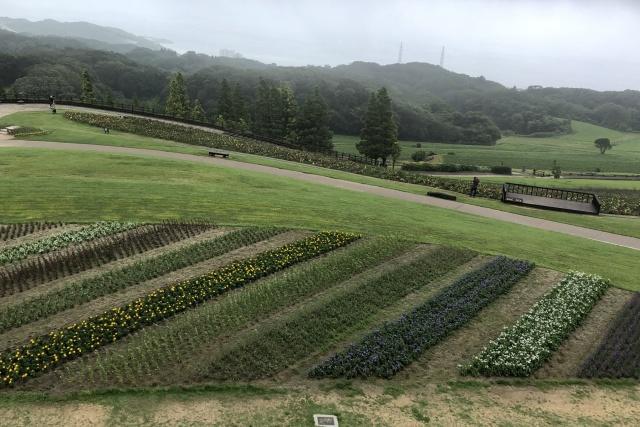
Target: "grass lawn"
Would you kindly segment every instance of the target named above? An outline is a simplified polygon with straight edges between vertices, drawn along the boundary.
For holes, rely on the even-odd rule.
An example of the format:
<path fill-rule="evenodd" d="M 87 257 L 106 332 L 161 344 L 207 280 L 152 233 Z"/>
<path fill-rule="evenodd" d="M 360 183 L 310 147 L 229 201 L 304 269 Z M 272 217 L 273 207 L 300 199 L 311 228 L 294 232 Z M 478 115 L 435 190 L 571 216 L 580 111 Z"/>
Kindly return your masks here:
<path fill-rule="evenodd" d="M 640 191 L 640 180 L 589 179 L 560 178 L 560 179 L 533 177 L 506 176 L 502 177 L 490 176 L 480 177 L 481 181 L 501 184 L 507 182 L 548 187 L 568 189 L 589 190 L 595 191 L 602 190 L 613 190 Z M 465 180 L 469 180 L 469 176 L 460 176 L 452 175 L 449 177 Z"/>
<path fill-rule="evenodd" d="M 375 235 L 395 235 L 424 242 L 444 243 L 466 247 L 487 253 L 499 253 L 534 261 L 540 265 L 564 271 L 575 269 L 600 274 L 613 280 L 616 286 L 636 290 L 640 288 L 637 278 L 640 274 L 637 251 L 588 240 L 437 208 L 251 172 L 207 166 L 186 162 L 84 152 L 3 148 L 0 152 L 0 191 L 3 195 L 3 207 L 0 211 L 0 223 L 39 220 L 79 222 L 109 219 L 159 220 L 171 218 L 208 218 L 220 224 L 251 225 L 274 225 L 315 229 L 332 229 L 358 231 Z"/>
<path fill-rule="evenodd" d="M 617 172 L 640 173 L 640 134 L 620 132 L 573 120 L 573 134 L 549 138 L 532 138 L 516 136 L 505 137 L 498 141 L 497 146 L 482 146 L 430 143 L 421 142 L 421 150 L 432 151 L 442 156 L 443 162 L 450 163 L 491 166 L 503 164 L 516 169 L 551 169 L 555 159 L 563 171 L 595 171 L 599 169 L 603 172 Z M 334 147 L 340 151 L 356 153 L 355 143 L 360 139 L 356 136 L 334 135 Z M 602 137 L 610 138 L 615 147 L 604 155 L 600 154 L 598 150 L 593 144 L 594 140 Z M 400 160 L 409 160 L 412 153 L 417 150 L 415 141 L 401 141 L 402 149 Z"/>
<path fill-rule="evenodd" d="M 53 115 L 43 112 L 20 112 L 0 119 L 0 126 L 11 124 L 36 127 L 50 131 L 47 135 L 29 137 L 24 139 L 48 141 L 56 141 L 141 148 L 201 155 L 206 155 L 206 148 L 114 131 L 109 135 L 104 135 L 101 129 L 64 119 L 61 114 Z M 462 202 L 549 220 L 640 238 L 640 218 L 604 216 L 596 217 L 541 210 L 505 204 L 495 200 L 473 198 L 457 194 L 458 200 Z M 417 185 L 397 182 L 293 162 L 242 153 L 233 153 L 234 160 L 308 173 L 404 191 L 416 194 L 424 194 L 433 188 Z M 640 181 L 621 181 L 587 180 L 621 186 L 626 189 L 633 189 L 632 185 L 640 185 Z M 494 180 L 501 183 L 505 179 L 517 182 L 516 178 L 486 177 L 481 180 Z M 545 183 L 562 183 L 569 180 L 538 180 Z M 570 180 L 579 183 L 586 180 Z"/>

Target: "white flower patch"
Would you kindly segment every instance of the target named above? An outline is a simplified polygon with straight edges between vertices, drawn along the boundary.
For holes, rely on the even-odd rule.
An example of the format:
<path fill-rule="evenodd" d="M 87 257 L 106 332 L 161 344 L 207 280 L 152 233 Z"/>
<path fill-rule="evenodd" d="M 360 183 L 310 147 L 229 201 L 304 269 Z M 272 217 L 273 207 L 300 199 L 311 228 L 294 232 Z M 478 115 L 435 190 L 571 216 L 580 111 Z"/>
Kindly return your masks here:
<path fill-rule="evenodd" d="M 527 377 L 541 366 L 580 323 L 601 297 L 609 285 L 608 281 L 598 276 L 579 272 L 570 272 L 566 277 L 538 302 L 513 325 L 505 330 L 493 341 L 472 359 L 471 363 L 460 367 L 461 372 L 466 375 L 507 376 Z"/>

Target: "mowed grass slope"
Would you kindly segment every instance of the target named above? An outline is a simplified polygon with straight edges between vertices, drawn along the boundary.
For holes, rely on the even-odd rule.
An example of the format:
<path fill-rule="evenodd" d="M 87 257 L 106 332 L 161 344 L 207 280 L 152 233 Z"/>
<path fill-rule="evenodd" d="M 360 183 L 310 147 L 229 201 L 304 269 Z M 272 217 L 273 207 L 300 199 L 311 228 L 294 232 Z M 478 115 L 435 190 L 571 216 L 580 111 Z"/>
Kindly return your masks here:
<path fill-rule="evenodd" d="M 563 271 L 576 269 L 600 274 L 613 280 L 615 285 L 629 289 L 640 289 L 637 278 L 640 274 L 637 251 L 606 244 L 427 206 L 256 173 L 189 163 L 128 156 L 58 151 L 3 148 L 0 152 L 0 190 L 3 195 L 0 223 L 39 220 L 75 222 L 87 222 L 102 219 L 133 219 L 143 221 L 156 221 L 172 218 L 206 218 L 219 224 L 268 225 L 317 229 L 332 229 L 362 232 L 373 235 L 394 235 L 424 242 L 444 243 L 470 248 L 487 253 L 498 253 L 533 261 L 541 265 Z"/>
<path fill-rule="evenodd" d="M 61 115 L 53 115 L 47 112 L 19 112 L 0 119 L 0 125 L 15 124 L 40 128 L 49 131 L 48 135 L 31 136 L 24 139 L 107 145 L 168 151 L 207 156 L 206 148 L 114 131 L 106 136 L 101 129 L 64 119 Z M 494 200 L 467 197 L 463 195 L 457 195 L 459 201 L 544 219 L 635 237 L 640 237 L 640 220 L 636 218 L 604 217 L 582 216 L 569 213 L 549 211 L 504 204 Z M 440 191 L 429 187 L 381 179 L 304 164 L 243 153 L 233 153 L 231 157 L 235 160 L 335 178 L 418 194 L 423 194 L 431 190 Z M 639 181 L 601 181 L 616 187 L 628 188 L 625 183 L 636 185 Z M 510 181 L 513 177 L 504 177 Z M 504 178 L 493 178 L 498 181 Z"/>
<path fill-rule="evenodd" d="M 419 149 L 437 153 L 445 163 L 492 166 L 504 164 L 518 170 L 523 167 L 550 170 L 556 160 L 563 171 L 595 171 L 599 169 L 603 172 L 617 172 L 640 173 L 640 134 L 619 132 L 582 122 L 572 121 L 574 133 L 550 138 L 533 138 L 517 136 L 504 137 L 494 146 L 482 146 L 430 143 L 421 142 L 421 148 L 416 148 L 416 142 L 401 140 L 402 152 L 400 160 L 409 160 L 412 153 Z M 359 138 L 354 136 L 336 135 L 333 140 L 336 150 L 357 153 L 355 146 Z M 616 146 L 604 155 L 600 154 L 593 141 L 598 138 L 609 138 Z"/>

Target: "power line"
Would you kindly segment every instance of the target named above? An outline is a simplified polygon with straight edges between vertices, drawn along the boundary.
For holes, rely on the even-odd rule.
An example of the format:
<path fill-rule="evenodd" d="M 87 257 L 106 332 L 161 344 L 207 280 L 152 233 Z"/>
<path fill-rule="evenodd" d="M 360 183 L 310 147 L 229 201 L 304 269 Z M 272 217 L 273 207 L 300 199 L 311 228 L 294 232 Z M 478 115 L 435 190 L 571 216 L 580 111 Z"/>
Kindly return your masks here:
<path fill-rule="evenodd" d="M 403 42 L 401 41 L 399 49 L 398 59 L 397 63 L 400 64 L 402 63 L 403 49 Z"/>
<path fill-rule="evenodd" d="M 441 68 L 444 68 L 445 52 L 445 46 L 443 46 L 441 51 L 440 60 L 439 64 Z"/>

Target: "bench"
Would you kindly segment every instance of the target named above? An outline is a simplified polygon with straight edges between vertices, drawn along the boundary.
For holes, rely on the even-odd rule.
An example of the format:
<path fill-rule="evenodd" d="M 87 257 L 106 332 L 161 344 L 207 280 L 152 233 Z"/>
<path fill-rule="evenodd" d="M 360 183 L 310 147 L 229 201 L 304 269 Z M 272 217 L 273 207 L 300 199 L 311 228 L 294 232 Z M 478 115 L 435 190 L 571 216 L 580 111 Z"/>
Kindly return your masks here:
<path fill-rule="evenodd" d="M 229 157 L 229 153 L 227 152 L 215 150 L 209 150 L 208 153 L 209 156 L 214 157 L 219 156 L 223 158 L 227 158 Z"/>
<path fill-rule="evenodd" d="M 583 192 L 553 188 L 541 187 L 521 184 L 505 183 L 502 189 L 502 202 L 507 203 L 526 205 L 555 210 L 587 214 L 598 215 L 600 211 L 600 204 L 595 194 Z"/>

